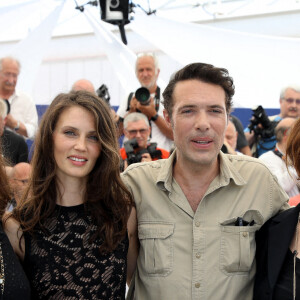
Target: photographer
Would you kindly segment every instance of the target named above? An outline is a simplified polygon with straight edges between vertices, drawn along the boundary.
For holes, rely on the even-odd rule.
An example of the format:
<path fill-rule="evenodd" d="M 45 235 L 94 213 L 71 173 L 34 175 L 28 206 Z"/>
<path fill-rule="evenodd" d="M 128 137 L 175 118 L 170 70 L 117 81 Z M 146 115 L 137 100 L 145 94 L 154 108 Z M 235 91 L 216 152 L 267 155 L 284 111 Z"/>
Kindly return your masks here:
<path fill-rule="evenodd" d="M 156 142 L 158 146 L 168 150 L 170 150 L 172 144 L 173 136 L 171 128 L 168 127 L 163 117 L 163 106 L 161 103 L 162 98 L 161 96 L 162 90 L 156 85 L 160 70 L 158 66 L 158 61 L 154 54 L 150 53 L 142 53 L 137 56 L 135 69 L 137 78 L 140 82 L 141 86 L 149 90 L 150 96 L 149 103 L 145 104 L 137 100 L 135 93 L 130 93 L 128 97 L 121 103 L 117 113 L 119 117 L 119 126 L 120 134 L 123 134 L 123 120 L 128 113 L 135 112 L 140 112 L 146 115 L 149 121 L 151 128 L 151 142 Z"/>
<path fill-rule="evenodd" d="M 260 156 L 259 159 L 262 160 L 269 169 L 277 178 L 279 183 L 288 195 L 290 197 L 296 196 L 300 192 L 297 185 L 297 174 L 294 167 L 290 166 L 287 168 L 285 159 L 286 155 L 287 142 L 291 129 L 295 123 L 296 119 L 287 117 L 280 121 L 275 129 L 276 142 L 277 141 L 275 149 L 267 152 Z"/>
<path fill-rule="evenodd" d="M 258 157 L 267 151 L 274 150 L 276 143 L 276 139 L 275 135 L 274 130 L 278 122 L 284 118 L 289 117 L 294 118 L 298 118 L 300 115 L 300 86 L 289 86 L 282 89 L 280 95 L 280 113 L 281 114 L 269 117 L 266 115 L 264 110 L 261 106 L 253 110 L 253 117 L 249 126 L 245 130 L 245 135 L 247 139 L 249 144 L 252 148 L 253 156 Z"/>
<path fill-rule="evenodd" d="M 124 148 L 120 148 L 120 154 L 122 158 L 126 163 L 124 164 L 125 168 L 132 163 L 139 162 L 145 162 L 160 159 L 169 158 L 169 152 L 163 149 L 156 147 L 156 143 L 148 143 L 150 132 L 150 128 L 148 120 L 146 116 L 141 113 L 134 112 L 127 115 L 124 120 L 124 133 L 128 140 L 128 141 L 124 143 Z"/>

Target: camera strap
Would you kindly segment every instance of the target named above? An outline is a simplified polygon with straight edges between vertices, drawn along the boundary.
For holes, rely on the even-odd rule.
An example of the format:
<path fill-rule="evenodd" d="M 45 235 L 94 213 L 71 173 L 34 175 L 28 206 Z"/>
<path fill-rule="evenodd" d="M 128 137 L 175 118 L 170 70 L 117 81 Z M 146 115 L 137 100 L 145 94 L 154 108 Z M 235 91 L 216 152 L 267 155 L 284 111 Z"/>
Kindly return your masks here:
<path fill-rule="evenodd" d="M 276 147 L 273 151 L 273 153 L 282 159 L 283 159 L 283 155 Z"/>
<path fill-rule="evenodd" d="M 154 97 L 155 105 L 155 109 L 158 113 L 160 102 L 160 87 L 157 86 L 157 88 L 155 92 L 155 99 Z"/>

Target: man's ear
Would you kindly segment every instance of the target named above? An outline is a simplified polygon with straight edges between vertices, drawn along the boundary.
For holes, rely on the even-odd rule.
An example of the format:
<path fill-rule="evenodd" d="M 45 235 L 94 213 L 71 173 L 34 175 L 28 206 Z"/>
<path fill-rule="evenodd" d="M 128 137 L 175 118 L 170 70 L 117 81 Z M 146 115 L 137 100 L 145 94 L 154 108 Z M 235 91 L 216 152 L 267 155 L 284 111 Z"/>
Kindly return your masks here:
<path fill-rule="evenodd" d="M 280 105 L 281 105 L 283 101 L 283 99 L 281 97 L 279 101 Z"/>
<path fill-rule="evenodd" d="M 5 127 L 7 120 L 7 116 L 3 119 L 4 125 Z"/>
<path fill-rule="evenodd" d="M 171 116 L 170 118 L 169 114 L 165 108 L 163 111 L 164 118 L 166 122 L 169 127 L 172 127 L 171 120 Z"/>
<path fill-rule="evenodd" d="M 157 78 L 160 72 L 160 69 L 158 67 L 157 72 L 156 76 L 157 74 Z"/>
<path fill-rule="evenodd" d="M 129 139 L 127 132 L 125 129 L 126 128 L 123 128 L 123 132 L 125 137 Z"/>

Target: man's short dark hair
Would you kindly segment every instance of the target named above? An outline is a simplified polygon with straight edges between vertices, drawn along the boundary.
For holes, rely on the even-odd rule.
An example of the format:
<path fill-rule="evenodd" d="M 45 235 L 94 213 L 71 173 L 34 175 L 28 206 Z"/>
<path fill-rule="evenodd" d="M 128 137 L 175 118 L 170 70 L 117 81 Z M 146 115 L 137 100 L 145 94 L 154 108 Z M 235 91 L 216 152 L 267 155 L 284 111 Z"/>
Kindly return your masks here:
<path fill-rule="evenodd" d="M 233 79 L 230 77 L 227 69 L 214 67 L 213 65 L 202 63 L 193 63 L 184 67 L 175 73 L 171 78 L 169 83 L 163 93 L 163 97 L 164 99 L 163 104 L 168 113 L 171 118 L 172 114 L 172 110 L 174 105 L 173 98 L 173 94 L 176 84 L 181 81 L 190 80 L 198 80 L 203 82 L 217 85 L 223 88 L 225 95 L 225 100 L 226 110 L 228 114 L 232 106 L 232 97 L 234 94 L 234 88 Z"/>

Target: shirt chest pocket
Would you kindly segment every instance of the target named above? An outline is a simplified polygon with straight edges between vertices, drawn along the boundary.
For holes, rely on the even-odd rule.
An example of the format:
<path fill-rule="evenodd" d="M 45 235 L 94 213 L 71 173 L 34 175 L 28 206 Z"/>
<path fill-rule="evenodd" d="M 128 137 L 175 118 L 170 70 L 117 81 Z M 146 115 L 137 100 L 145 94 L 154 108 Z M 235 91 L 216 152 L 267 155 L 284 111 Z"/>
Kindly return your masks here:
<path fill-rule="evenodd" d="M 255 222 L 253 226 L 234 226 L 236 218 L 231 219 L 225 221 L 220 224 L 221 233 L 220 256 L 220 268 L 225 274 L 230 275 L 241 274 L 245 274 L 250 271 L 254 263 L 255 259 L 256 244 L 255 239 L 255 232 L 261 228 L 262 224 L 262 217 L 257 211 L 257 216 L 258 217 L 254 218 Z"/>
<path fill-rule="evenodd" d="M 173 241 L 172 237 L 174 232 L 174 223 L 145 223 L 141 222 L 138 226 L 138 234 L 140 242 L 140 249 L 139 253 L 140 269 L 144 272 L 149 276 L 166 276 L 172 272 L 173 266 Z"/>

